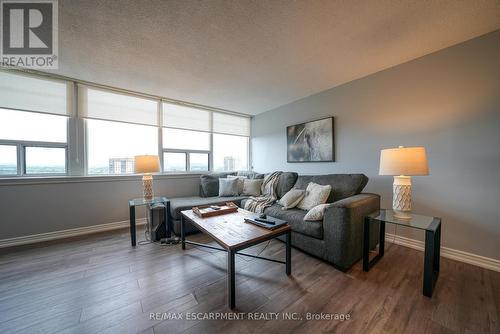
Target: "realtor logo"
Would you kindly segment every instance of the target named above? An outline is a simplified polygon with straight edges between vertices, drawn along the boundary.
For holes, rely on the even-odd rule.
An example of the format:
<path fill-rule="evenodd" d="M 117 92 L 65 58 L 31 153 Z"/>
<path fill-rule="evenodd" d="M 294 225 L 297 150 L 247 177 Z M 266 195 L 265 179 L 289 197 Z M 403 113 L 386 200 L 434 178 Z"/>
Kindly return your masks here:
<path fill-rule="evenodd" d="M 3 65 L 17 66 L 31 68 L 54 69 L 58 69 L 58 5 L 57 0 L 0 0 L 0 16 L 2 21 L 1 28 L 1 60 Z"/>

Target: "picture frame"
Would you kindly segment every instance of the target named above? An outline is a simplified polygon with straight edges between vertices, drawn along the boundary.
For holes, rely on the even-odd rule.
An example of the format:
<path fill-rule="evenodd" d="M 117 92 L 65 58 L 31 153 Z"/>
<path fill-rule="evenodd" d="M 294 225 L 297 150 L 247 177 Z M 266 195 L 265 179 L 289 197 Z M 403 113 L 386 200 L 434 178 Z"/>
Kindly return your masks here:
<path fill-rule="evenodd" d="M 334 117 L 328 117 L 292 125 L 286 127 L 287 151 L 287 162 L 291 163 L 308 162 L 335 162 L 334 120 Z"/>

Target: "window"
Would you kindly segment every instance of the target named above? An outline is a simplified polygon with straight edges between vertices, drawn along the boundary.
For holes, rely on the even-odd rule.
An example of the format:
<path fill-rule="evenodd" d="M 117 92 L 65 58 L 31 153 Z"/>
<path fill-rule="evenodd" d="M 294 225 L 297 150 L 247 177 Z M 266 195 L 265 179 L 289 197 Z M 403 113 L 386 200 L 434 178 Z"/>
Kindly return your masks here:
<path fill-rule="evenodd" d="M 248 137 L 220 134 L 213 134 L 213 151 L 214 156 L 213 161 L 214 167 L 214 171 L 225 171 L 248 170 L 248 149 L 249 141 Z"/>
<path fill-rule="evenodd" d="M 25 149 L 25 174 L 64 174 L 66 171 L 66 148 L 46 147 L 33 147 L 27 146 Z"/>
<path fill-rule="evenodd" d="M 18 175 L 17 160 L 17 147 L 13 145 L 0 145 L 0 175 Z"/>
<path fill-rule="evenodd" d="M 129 174 L 134 173 L 134 155 L 158 155 L 158 101 L 131 95 L 79 85 L 78 89 L 79 95 L 79 106 L 81 115 L 86 119 L 87 167 L 87 174 L 91 175 L 100 174 Z"/>
<path fill-rule="evenodd" d="M 186 168 L 187 164 L 186 157 L 186 153 L 166 152 L 165 151 L 163 155 L 164 163 L 164 171 L 173 172 L 182 172 L 187 170 Z"/>
<path fill-rule="evenodd" d="M 16 171 L 15 175 L 36 174 L 66 174 L 67 128 L 67 117 L 63 116 L 45 114 L 6 109 L 0 108 L 0 143 L 11 143 L 16 150 L 16 161 L 18 161 L 17 155 L 20 155 L 18 160 L 26 162 L 22 165 L 16 165 Z M 4 165 L 7 162 L 0 160 L 0 165 Z M 12 167 L 12 162 L 8 164 Z M 60 152 L 55 154 L 52 152 Z"/>
<path fill-rule="evenodd" d="M 18 141 L 66 143 L 67 139 L 67 117 L 61 116 L 14 110 L 0 108 L 0 140 L 7 140 Z"/>
<path fill-rule="evenodd" d="M 189 162 L 190 170 L 193 171 L 208 171 L 209 169 L 209 154 L 207 153 L 189 153 Z"/>
<path fill-rule="evenodd" d="M 86 119 L 87 137 L 87 166 L 89 175 L 102 174 L 127 174 L 134 173 L 134 156 L 146 154 L 157 155 L 158 149 L 158 135 L 157 128 L 152 126 L 140 125 L 108 121 Z"/>
<path fill-rule="evenodd" d="M 211 145 L 211 135 L 210 131 L 211 125 L 211 112 L 204 110 L 190 107 L 167 103 L 162 103 L 163 127 L 162 132 L 164 156 L 164 171 L 168 172 L 173 171 L 192 171 L 197 172 L 209 170 Z"/>
<path fill-rule="evenodd" d="M 214 112 L 213 115 L 213 166 L 215 171 L 226 171 L 247 170 L 249 166 L 249 160 L 248 162 L 249 152 L 250 119 L 245 117 Z"/>
<path fill-rule="evenodd" d="M 0 72 L 0 145 L 4 147 L 0 156 L 0 175 L 11 175 L 66 174 L 67 154 L 68 119 L 71 115 L 71 109 L 68 94 L 72 85 L 64 81 L 36 78 L 30 75 L 12 73 L 8 72 Z"/>
<path fill-rule="evenodd" d="M 0 69 L 0 177 L 24 176 L 77 175 L 109 175 L 134 173 L 134 159 L 136 155 L 159 155 L 163 172 L 194 172 L 247 170 L 249 165 L 250 118 L 188 103 L 169 101 L 139 93 L 130 93 L 122 90 L 81 83 L 76 80 L 55 78 L 49 74 L 36 74 L 15 70 Z"/>

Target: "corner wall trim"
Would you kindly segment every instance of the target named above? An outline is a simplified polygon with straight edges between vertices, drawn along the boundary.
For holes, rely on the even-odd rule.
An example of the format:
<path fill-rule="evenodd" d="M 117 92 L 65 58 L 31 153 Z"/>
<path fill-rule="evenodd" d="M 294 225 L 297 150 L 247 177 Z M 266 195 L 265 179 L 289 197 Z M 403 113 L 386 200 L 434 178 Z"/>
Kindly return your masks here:
<path fill-rule="evenodd" d="M 461 262 L 473 265 L 498 272 L 500 272 L 500 260 L 498 260 L 450 248 L 441 246 L 441 257 L 447 258 Z M 421 251 L 424 251 L 424 242 L 422 241 L 395 235 L 394 234 L 386 233 L 386 242 L 393 243 Z"/>
<path fill-rule="evenodd" d="M 58 231 L 43 233 L 0 240 L 0 248 L 4 248 L 22 245 L 54 240 L 78 236 L 113 230 L 125 228 L 129 227 L 129 220 L 125 221 L 122 221 L 102 224 L 85 227 L 76 228 Z M 136 225 L 144 225 L 146 222 L 146 218 L 136 219 Z"/>

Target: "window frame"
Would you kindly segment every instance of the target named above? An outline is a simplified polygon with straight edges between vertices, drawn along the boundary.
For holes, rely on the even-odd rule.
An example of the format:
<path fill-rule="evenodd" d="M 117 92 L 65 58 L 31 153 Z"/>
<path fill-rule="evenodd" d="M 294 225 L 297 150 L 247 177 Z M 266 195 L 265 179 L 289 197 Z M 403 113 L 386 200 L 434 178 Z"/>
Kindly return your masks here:
<path fill-rule="evenodd" d="M 84 126 L 84 137 L 83 143 L 84 141 L 84 155 L 85 159 L 84 166 L 84 176 L 95 177 L 118 176 L 137 175 L 136 173 L 112 174 L 113 173 L 103 174 L 89 174 L 89 165 L 88 167 L 89 159 L 89 133 L 88 135 L 89 129 L 87 120 L 95 120 L 108 122 L 125 124 L 142 126 L 157 127 L 157 126 L 148 125 L 135 123 L 115 121 L 113 120 L 105 120 L 89 118 L 82 118 Z M 161 166 L 161 159 L 160 164 Z"/>
<path fill-rule="evenodd" d="M 11 72 L 18 75 L 32 76 L 36 79 L 51 81 L 62 81 L 68 84 L 67 98 L 68 102 L 68 115 L 53 114 L 50 110 L 44 111 L 21 110 L 9 107 L 6 109 L 17 110 L 23 112 L 31 112 L 56 115 L 66 117 L 66 142 L 29 141 L 0 139 L 0 145 L 16 146 L 17 163 L 16 174 L 0 175 L 0 179 L 19 178 L 36 178 L 87 177 L 93 178 L 133 176 L 138 174 L 106 174 L 96 175 L 88 173 L 88 125 L 81 109 L 79 91 L 78 86 L 82 85 L 115 93 L 153 100 L 157 101 L 157 124 L 152 126 L 156 127 L 158 131 L 157 141 L 161 170 L 160 175 L 196 175 L 209 173 L 214 171 L 214 138 L 214 113 L 229 114 L 250 119 L 251 116 L 187 102 L 179 101 L 149 94 L 142 93 L 99 84 L 62 76 L 35 71 L 27 72 L 21 69 L 0 69 L 0 71 Z M 175 129 L 205 132 L 209 134 L 209 150 L 173 149 L 163 147 L 163 128 L 171 128 L 163 126 L 163 103 L 177 104 L 191 108 L 205 110 L 210 112 L 210 131 L 204 131 L 171 127 Z M 65 151 L 65 173 L 48 173 L 26 174 L 26 147 L 63 148 Z M 186 157 L 186 172 L 168 172 L 164 171 L 165 164 L 163 154 L 170 153 L 184 153 Z M 208 160 L 208 171 L 192 171 L 190 157 L 191 153 L 207 154 Z M 252 149 L 251 140 L 251 123 L 250 126 L 250 134 L 239 136 L 248 138 L 247 145 L 247 164 L 246 169 L 250 170 L 252 165 L 251 156 Z M 137 124 L 127 122 L 120 123 Z M 115 122 L 121 121 L 109 120 Z"/>
<path fill-rule="evenodd" d="M 1 175 L 0 178 L 23 177 L 50 177 L 52 176 L 57 177 L 69 175 L 69 146 L 70 118 L 69 116 L 57 115 L 62 117 L 66 117 L 66 143 L 62 142 L 29 141 L 21 140 L 14 140 L 0 139 L 0 145 L 5 145 L 16 146 L 17 164 L 17 174 Z M 64 163 L 65 173 L 26 173 L 26 147 L 60 148 L 65 148 L 65 159 Z M 34 112 L 30 111 L 15 109 L 10 109 L 25 112 Z"/>
<path fill-rule="evenodd" d="M 196 150 L 174 149 L 163 149 L 161 154 L 162 158 L 161 165 L 162 173 L 169 174 L 180 174 L 178 173 L 194 174 L 207 173 L 212 171 L 211 165 L 212 149 L 208 150 Z M 165 171 L 164 161 L 163 157 L 164 153 L 184 153 L 185 155 L 186 170 L 182 172 Z M 190 153 L 207 154 L 208 160 L 207 162 L 208 170 L 204 171 L 192 171 L 190 161 Z"/>
<path fill-rule="evenodd" d="M 229 136 L 242 137 L 247 138 L 247 170 L 251 170 L 252 163 L 251 162 L 251 136 L 239 135 L 231 134 L 216 132 L 212 132 L 211 135 L 211 150 L 213 153 L 213 145 L 214 141 L 213 139 L 214 135 L 222 135 Z M 212 159 L 211 163 L 212 163 L 210 171 L 213 172 L 215 171 L 215 165 L 213 161 L 213 156 Z M 235 171 L 221 171 L 224 172 L 234 172 L 238 170 L 233 170 Z"/>

